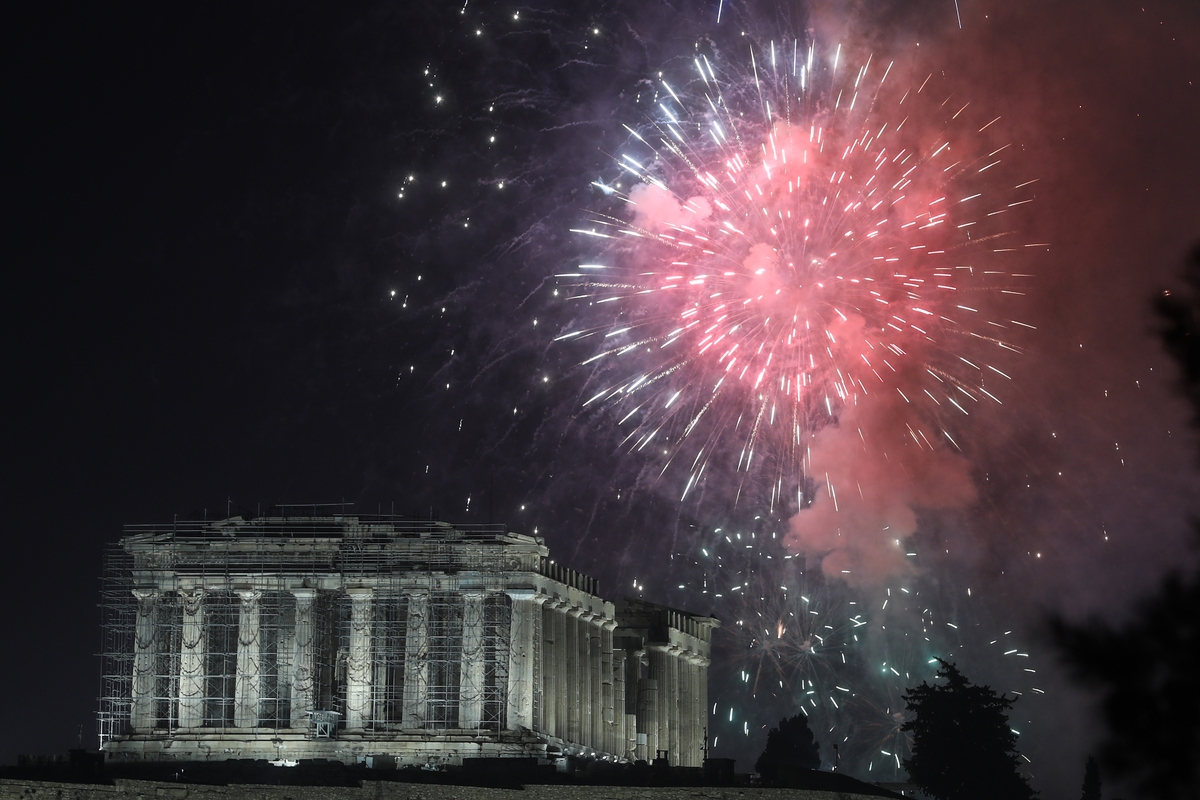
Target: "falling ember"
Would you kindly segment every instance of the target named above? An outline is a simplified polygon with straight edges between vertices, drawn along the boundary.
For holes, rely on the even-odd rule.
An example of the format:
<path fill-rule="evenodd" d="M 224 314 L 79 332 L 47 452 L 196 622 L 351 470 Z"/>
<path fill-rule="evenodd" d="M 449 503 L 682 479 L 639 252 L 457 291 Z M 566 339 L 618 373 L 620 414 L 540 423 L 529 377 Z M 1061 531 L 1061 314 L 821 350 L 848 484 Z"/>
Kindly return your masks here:
<path fill-rule="evenodd" d="M 589 306 L 560 338 L 589 351 L 580 360 L 594 370 L 589 401 L 615 406 L 629 450 L 642 450 L 652 441 L 666 453 L 663 472 L 676 462 L 689 472 L 683 499 L 716 470 L 743 473 L 771 509 L 806 507 L 805 476 L 815 476 L 809 453 L 813 435 L 864 404 L 880 401 L 904 406 L 902 437 L 915 450 L 959 449 L 953 431 L 983 403 L 999 403 L 1007 377 L 999 362 L 1020 349 L 1007 338 L 1029 326 L 990 311 L 1000 299 L 1023 294 L 1025 244 L 1018 222 L 1036 184 L 1009 166 L 1010 148 L 993 116 L 976 117 L 968 100 L 955 97 L 941 79 L 871 57 L 849 69 L 843 47 L 820 53 L 815 45 L 788 43 L 774 50 L 788 58 L 763 58 L 750 49 L 744 65 L 722 65 L 701 54 L 686 74 L 659 80 L 643 125 L 633 126 L 612 164 L 621 175 L 595 182 L 604 203 L 577 232 L 606 242 L 595 263 L 558 275 L 572 301 Z"/>

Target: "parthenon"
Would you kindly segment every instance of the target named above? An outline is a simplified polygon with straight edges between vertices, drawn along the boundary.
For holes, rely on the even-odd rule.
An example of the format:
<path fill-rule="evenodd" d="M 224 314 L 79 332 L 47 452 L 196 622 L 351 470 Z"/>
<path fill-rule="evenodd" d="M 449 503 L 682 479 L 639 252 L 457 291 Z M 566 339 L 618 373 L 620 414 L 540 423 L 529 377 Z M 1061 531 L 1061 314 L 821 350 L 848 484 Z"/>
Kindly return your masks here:
<path fill-rule="evenodd" d="M 596 580 L 551 561 L 543 539 L 510 532 L 503 526 L 459 526 L 387 515 L 316 515 L 282 515 L 129 527 L 106 555 L 102 604 L 104 614 L 103 683 L 98 722 L 106 758 L 113 761 L 286 760 L 314 759 L 406 765 L 453 765 L 473 757 L 589 758 L 617 762 L 654 759 L 662 750 L 673 766 L 700 766 L 707 748 L 707 668 L 715 619 L 633 599 L 614 602 L 601 598 Z"/>

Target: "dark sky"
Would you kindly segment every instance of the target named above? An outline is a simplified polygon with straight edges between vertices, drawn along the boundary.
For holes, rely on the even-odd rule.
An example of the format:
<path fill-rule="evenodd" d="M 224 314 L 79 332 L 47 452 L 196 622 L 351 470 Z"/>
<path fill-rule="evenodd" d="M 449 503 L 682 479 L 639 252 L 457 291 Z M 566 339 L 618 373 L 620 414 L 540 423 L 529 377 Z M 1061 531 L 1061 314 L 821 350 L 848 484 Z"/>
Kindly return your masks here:
<path fill-rule="evenodd" d="M 648 598 L 679 603 L 665 558 L 686 548 L 680 531 L 718 524 L 703 507 L 676 508 L 628 455 L 617 457 L 610 419 L 581 415 L 576 356 L 549 343 L 564 314 L 552 304 L 550 276 L 580 248 L 567 232 L 619 138 L 632 87 L 715 25 L 716 3 L 428 4 L 384 3 L 358 8 L 300 2 L 222 8 L 200 5 L 62 6 L 19 21 L 9 114 L 10 203 L 7 336 L 9 504 L 1 588 L 4 603 L 0 764 L 22 752 L 45 753 L 94 742 L 99 554 L 127 523 L 253 512 L 279 502 L 346 502 L 479 522 L 491 518 L 546 537 L 555 555 L 617 587 L 639 579 Z M 1016 369 L 1014 395 L 973 433 L 973 469 L 982 497 L 970 514 L 925 521 L 931 530 L 963 529 L 969 557 L 942 567 L 992 588 L 996 623 L 1033 634 L 1049 610 L 1118 617 L 1169 568 L 1186 559 L 1186 516 L 1196 511 L 1195 439 L 1153 330 L 1150 300 L 1173 280 L 1200 231 L 1200 6 L 1193 2 L 960 2 L 962 29 L 950 1 L 913 3 L 727 4 L 718 39 L 745 25 L 765 37 L 796 28 L 882 50 L 920 47 L 999 114 L 1041 181 L 1034 229 L 1051 243 L 1028 308 L 1039 329 Z M 1057 672 L 1049 649 L 1035 643 L 1052 699 L 1028 746 L 1045 797 L 1077 788 L 1089 733 L 1082 702 Z"/>

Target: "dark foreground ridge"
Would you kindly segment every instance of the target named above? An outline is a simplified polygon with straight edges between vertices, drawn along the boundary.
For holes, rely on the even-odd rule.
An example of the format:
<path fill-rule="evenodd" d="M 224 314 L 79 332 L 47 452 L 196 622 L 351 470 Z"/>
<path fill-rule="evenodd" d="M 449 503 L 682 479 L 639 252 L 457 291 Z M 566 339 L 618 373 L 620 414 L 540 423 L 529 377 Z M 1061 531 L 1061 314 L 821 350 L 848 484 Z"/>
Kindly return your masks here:
<path fill-rule="evenodd" d="M 439 770 L 379 768 L 333 762 L 304 762 L 283 768 L 263 761 L 230 761 L 145 765 L 106 765 L 85 751 L 73 751 L 70 760 L 25 760 L 16 767 L 0 768 L 0 799 L 114 800 L 168 797 L 183 800 L 319 800 L 508 800 L 520 797 L 529 800 L 661 800 L 756 798 L 799 798 L 803 800 L 847 800 L 872 797 L 899 798 L 899 794 L 840 774 L 800 769 L 788 770 L 779 787 L 756 786 L 749 775 L 733 773 L 733 762 L 715 758 L 702 768 L 675 768 L 662 764 L 606 765 L 582 762 L 567 772 L 535 759 L 470 759 L 460 768 Z"/>

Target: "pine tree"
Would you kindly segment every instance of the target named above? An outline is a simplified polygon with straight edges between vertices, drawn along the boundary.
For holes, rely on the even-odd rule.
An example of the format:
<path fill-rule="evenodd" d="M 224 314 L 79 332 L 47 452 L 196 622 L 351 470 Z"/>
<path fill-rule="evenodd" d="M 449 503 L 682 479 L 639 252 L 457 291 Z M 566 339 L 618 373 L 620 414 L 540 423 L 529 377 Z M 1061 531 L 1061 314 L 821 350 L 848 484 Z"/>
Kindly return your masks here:
<path fill-rule="evenodd" d="M 945 684 L 931 685 L 925 682 L 911 689 L 905 698 L 907 708 L 916 715 L 902 727 L 913 735 L 913 755 L 904 762 L 911 779 L 921 790 L 937 800 L 1029 800 L 1036 796 L 1018 770 L 1017 737 L 1008 724 L 1007 713 L 1015 701 L 994 692 L 990 687 L 971 684 L 952 663 L 939 660 L 938 678 L 945 680 Z"/>
<path fill-rule="evenodd" d="M 818 769 L 820 765 L 819 748 L 807 723 L 807 719 L 802 713 L 790 718 L 781 719 L 779 725 L 769 731 L 766 745 L 764 750 L 756 762 L 755 769 L 768 784 L 777 782 L 782 768 Z"/>
<path fill-rule="evenodd" d="M 1109 776 L 1126 781 L 1144 796 L 1167 800 L 1200 799 L 1200 760 L 1195 756 L 1200 744 L 1200 695 L 1195 690 L 1197 664 L 1200 660 L 1200 571 L 1193 567 L 1189 572 L 1169 575 L 1155 593 L 1140 602 L 1133 616 L 1117 625 L 1102 617 L 1078 624 L 1054 619 L 1050 625 L 1061 654 L 1078 678 L 1098 692 L 1106 730 L 1099 754 Z M 1180 367 L 1182 392 L 1193 406 L 1195 426 L 1200 427 L 1200 245 L 1187 262 L 1182 293 L 1165 292 L 1156 302 L 1164 347 Z M 1116 652 L 1133 654 L 1129 659 L 1114 659 Z M 1194 523 L 1200 542 L 1200 522 Z"/>

